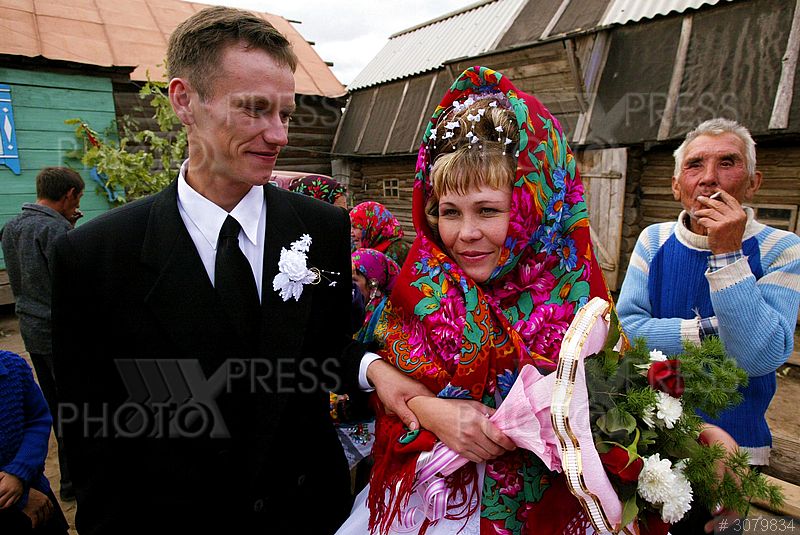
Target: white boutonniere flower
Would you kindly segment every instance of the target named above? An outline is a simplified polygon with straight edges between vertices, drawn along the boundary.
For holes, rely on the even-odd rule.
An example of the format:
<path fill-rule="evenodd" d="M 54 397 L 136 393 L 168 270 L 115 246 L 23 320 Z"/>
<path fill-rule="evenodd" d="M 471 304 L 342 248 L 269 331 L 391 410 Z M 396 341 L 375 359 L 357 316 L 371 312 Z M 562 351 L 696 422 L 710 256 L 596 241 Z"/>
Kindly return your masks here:
<path fill-rule="evenodd" d="M 284 302 L 292 298 L 298 302 L 306 284 L 318 284 L 323 276 L 323 270 L 307 266 L 307 255 L 313 239 L 307 234 L 303 234 L 300 239 L 292 243 L 290 249 L 282 248 L 278 265 L 279 273 L 273 278 L 273 289 L 279 293 Z M 337 281 L 331 280 L 329 286 L 335 286 Z M 334 275 L 339 275 L 338 272 L 325 272 Z"/>

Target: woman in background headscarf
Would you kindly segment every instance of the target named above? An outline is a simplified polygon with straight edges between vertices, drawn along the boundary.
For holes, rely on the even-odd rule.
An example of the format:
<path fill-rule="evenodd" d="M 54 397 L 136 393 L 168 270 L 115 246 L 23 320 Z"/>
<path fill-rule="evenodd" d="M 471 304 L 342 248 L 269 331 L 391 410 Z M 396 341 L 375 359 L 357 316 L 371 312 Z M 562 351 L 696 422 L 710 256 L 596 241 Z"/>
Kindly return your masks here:
<path fill-rule="evenodd" d="M 345 209 L 347 209 L 346 188 L 334 179 L 319 175 L 309 175 L 304 177 L 295 179 L 290 185 L 288 189 L 291 191 L 303 194 Z"/>
<path fill-rule="evenodd" d="M 386 207 L 377 202 L 367 201 L 359 204 L 350 211 L 351 227 L 352 249 L 354 251 L 359 248 L 373 249 L 384 253 L 402 267 L 410 247 L 403 239 L 404 234 L 400 223 Z"/>
<path fill-rule="evenodd" d="M 384 306 L 393 287 L 400 268 L 396 263 L 381 252 L 371 249 L 358 249 L 351 254 L 353 270 L 352 277 L 355 290 L 366 303 L 364 320 L 354 338 L 370 347 L 380 347 L 380 336 L 376 336 L 376 328 L 380 320 Z M 357 494 L 367 484 L 372 463 L 370 453 L 374 440 L 375 415 L 365 410 L 364 398 L 353 403 L 349 395 L 331 394 L 331 411 L 346 455 L 354 472 L 354 489 Z"/>
<path fill-rule="evenodd" d="M 352 253 L 353 278 L 363 295 L 366 303 L 365 310 L 365 317 L 363 326 L 356 335 L 356 339 L 364 343 L 369 343 L 375 340 L 375 329 L 379 321 L 385 304 L 395 283 L 396 278 L 400 270 L 399 266 L 389 257 L 377 250 L 361 248 Z"/>

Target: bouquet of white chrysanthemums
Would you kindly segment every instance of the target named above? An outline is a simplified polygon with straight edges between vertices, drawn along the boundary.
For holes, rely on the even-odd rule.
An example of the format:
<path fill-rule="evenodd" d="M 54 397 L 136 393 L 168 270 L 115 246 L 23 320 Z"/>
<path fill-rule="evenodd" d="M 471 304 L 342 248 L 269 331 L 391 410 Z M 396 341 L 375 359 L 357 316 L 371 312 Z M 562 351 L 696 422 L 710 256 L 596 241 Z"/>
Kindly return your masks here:
<path fill-rule="evenodd" d="M 700 439 L 703 422 L 697 411 L 716 417 L 721 411 L 742 401 L 740 387 L 747 384 L 747 375 L 727 356 L 719 339 L 711 336 L 700 345 L 685 343 L 683 354 L 668 357 L 658 350 L 648 351 L 646 342 L 640 338 L 622 354 L 612 349 L 619 337 L 619 329 L 613 323 L 605 349 L 584 362 L 589 400 L 591 426 L 595 444 L 608 477 L 622 504 L 622 527 L 635 521 L 650 533 L 666 533 L 670 525 L 682 519 L 697 499 L 711 510 L 720 505 L 744 515 L 752 498 L 761 498 L 777 506 L 782 499 L 779 489 L 767 482 L 763 475 L 749 468 L 747 453 L 727 454 L 721 445 L 702 445 Z M 717 469 L 720 463 L 727 467 L 721 480 Z"/>

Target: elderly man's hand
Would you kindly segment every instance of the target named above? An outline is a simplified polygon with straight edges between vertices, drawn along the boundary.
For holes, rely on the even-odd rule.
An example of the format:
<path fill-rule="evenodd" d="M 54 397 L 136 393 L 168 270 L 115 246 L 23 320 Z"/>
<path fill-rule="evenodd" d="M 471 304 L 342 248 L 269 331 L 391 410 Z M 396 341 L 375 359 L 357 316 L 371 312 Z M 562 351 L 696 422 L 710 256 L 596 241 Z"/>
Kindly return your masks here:
<path fill-rule="evenodd" d="M 747 221 L 747 215 L 738 201 L 731 195 L 719 189 L 719 197 L 714 199 L 702 195 L 696 199 L 706 207 L 695 211 L 695 216 L 699 224 L 707 229 L 709 247 L 713 255 L 737 251 L 742 248 L 742 241 Z"/>
<path fill-rule="evenodd" d="M 53 504 L 47 496 L 41 492 L 35 489 L 30 489 L 29 494 L 28 501 L 22 511 L 25 514 L 31 519 L 32 526 L 33 530 L 47 522 L 52 515 L 54 510 Z"/>

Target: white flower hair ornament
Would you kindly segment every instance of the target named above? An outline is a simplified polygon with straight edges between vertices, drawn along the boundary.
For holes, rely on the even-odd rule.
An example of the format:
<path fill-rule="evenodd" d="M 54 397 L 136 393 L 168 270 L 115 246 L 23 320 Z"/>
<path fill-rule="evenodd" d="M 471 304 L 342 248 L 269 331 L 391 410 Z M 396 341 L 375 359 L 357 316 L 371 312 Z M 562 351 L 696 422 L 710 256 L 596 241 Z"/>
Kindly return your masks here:
<path fill-rule="evenodd" d="M 307 266 L 307 255 L 313 239 L 307 234 L 303 234 L 300 239 L 292 243 L 290 249 L 282 248 L 278 265 L 279 273 L 273 278 L 273 289 L 278 292 L 284 302 L 293 297 L 298 302 L 306 284 L 317 284 L 324 278 L 328 279 L 329 286 L 336 286 L 336 280 L 329 279 L 324 274 L 337 276 L 341 273 L 327 271 Z"/>

